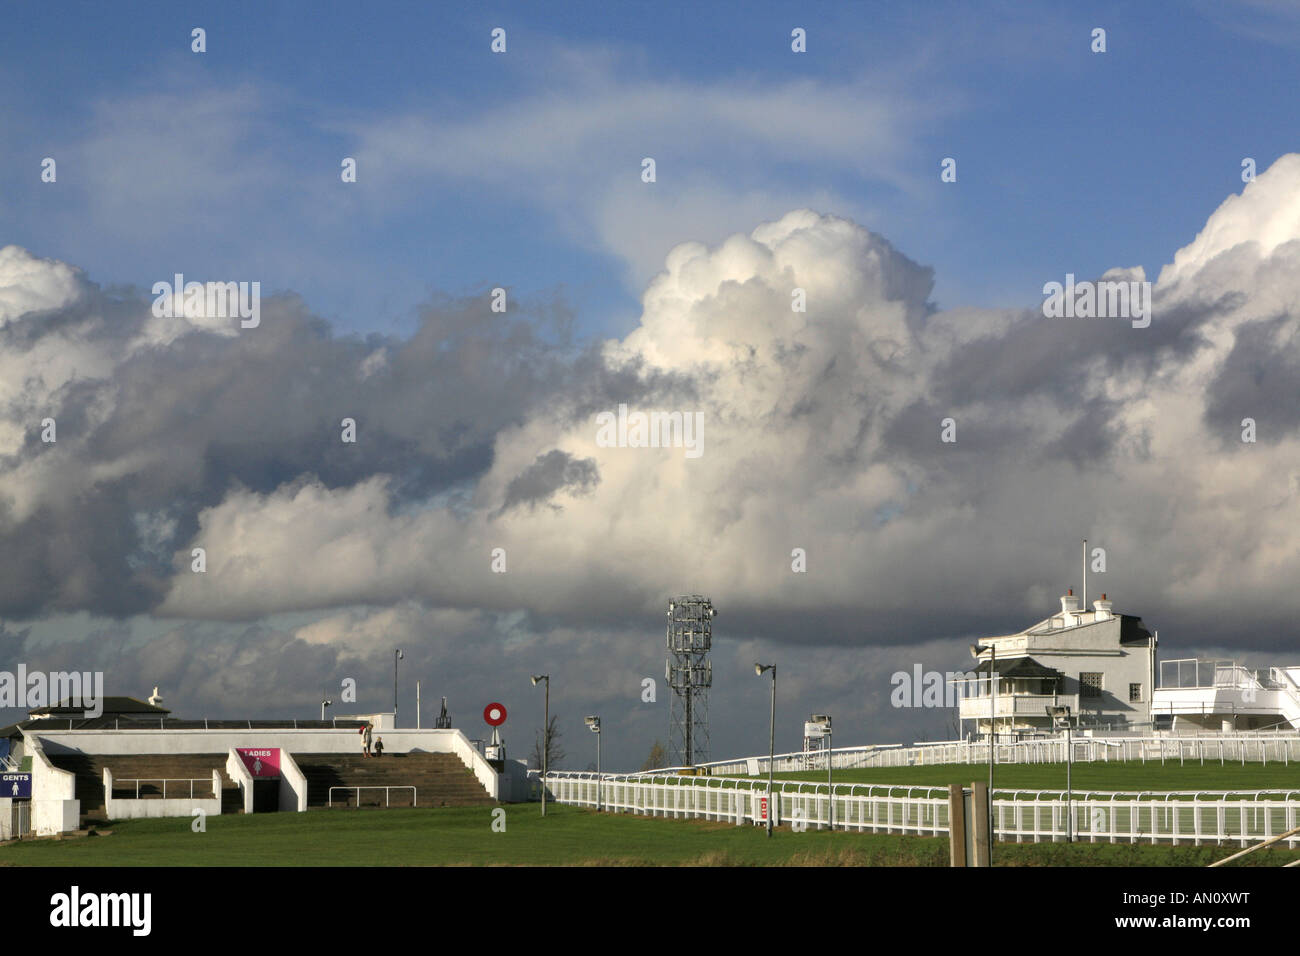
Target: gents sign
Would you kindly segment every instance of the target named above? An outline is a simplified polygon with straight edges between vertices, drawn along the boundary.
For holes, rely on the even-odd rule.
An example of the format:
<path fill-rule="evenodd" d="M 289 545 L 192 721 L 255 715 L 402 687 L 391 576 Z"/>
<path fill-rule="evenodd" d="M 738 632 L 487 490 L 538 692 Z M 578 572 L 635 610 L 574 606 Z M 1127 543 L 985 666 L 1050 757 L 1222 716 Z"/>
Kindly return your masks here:
<path fill-rule="evenodd" d="M 247 768 L 254 778 L 280 778 L 280 748 L 236 748 L 236 751 Z"/>
<path fill-rule="evenodd" d="M 31 797 L 31 774 L 24 772 L 7 772 L 0 774 L 0 797 L 9 798 L 26 799 Z"/>

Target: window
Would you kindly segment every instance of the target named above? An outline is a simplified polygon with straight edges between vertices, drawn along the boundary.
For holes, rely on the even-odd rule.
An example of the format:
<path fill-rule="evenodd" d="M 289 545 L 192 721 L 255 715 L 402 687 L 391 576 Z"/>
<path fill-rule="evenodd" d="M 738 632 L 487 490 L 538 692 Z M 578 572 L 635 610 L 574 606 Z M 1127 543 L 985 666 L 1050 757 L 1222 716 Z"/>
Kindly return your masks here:
<path fill-rule="evenodd" d="M 1138 702 L 1142 701 L 1142 683 L 1129 683 L 1129 702 Z"/>
<path fill-rule="evenodd" d="M 1096 672 L 1082 672 L 1079 677 L 1081 698 L 1098 698 L 1102 696 L 1103 680 L 1104 674 Z"/>

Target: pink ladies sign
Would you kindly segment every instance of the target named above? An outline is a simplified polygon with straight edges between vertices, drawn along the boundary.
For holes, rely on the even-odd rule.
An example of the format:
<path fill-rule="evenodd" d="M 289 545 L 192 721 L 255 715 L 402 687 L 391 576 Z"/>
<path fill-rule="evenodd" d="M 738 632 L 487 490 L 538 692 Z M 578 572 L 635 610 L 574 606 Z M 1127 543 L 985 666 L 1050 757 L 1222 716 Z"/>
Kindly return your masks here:
<path fill-rule="evenodd" d="M 254 778 L 278 778 L 280 774 L 280 748 L 235 748 L 242 761 Z"/>

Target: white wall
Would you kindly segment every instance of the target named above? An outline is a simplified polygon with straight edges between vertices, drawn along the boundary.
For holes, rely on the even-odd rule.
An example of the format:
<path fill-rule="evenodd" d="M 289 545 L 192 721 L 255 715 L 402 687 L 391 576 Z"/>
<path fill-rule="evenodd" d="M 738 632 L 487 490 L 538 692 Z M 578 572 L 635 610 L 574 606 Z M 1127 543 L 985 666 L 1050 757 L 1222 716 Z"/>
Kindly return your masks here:
<path fill-rule="evenodd" d="M 31 800 L 32 830 L 35 836 L 47 836 L 79 830 L 80 825 L 80 805 L 77 799 L 38 799 Z"/>
<path fill-rule="evenodd" d="M 182 799 L 164 798 L 136 799 L 132 798 L 111 800 L 105 815 L 111 820 L 170 817 L 192 817 L 194 810 L 200 809 L 210 816 L 220 815 L 221 801 L 219 797 L 215 799 L 209 798 Z"/>
<path fill-rule="evenodd" d="M 109 729 L 105 730 L 38 730 L 30 728 L 27 734 L 39 734 L 49 754 L 75 752 L 99 755 L 220 753 L 238 747 L 277 747 L 297 753 L 361 753 L 360 737 L 355 728 L 324 729 L 218 730 Z M 453 729 L 383 731 L 385 749 L 389 752 L 424 752 L 461 753 L 464 748 L 477 753 L 460 731 Z"/>
<path fill-rule="evenodd" d="M 304 812 L 307 808 L 308 786 L 307 779 L 289 752 L 281 749 L 281 770 L 278 810 Z"/>
<path fill-rule="evenodd" d="M 110 768 L 103 768 L 103 781 L 105 796 L 105 815 L 110 820 L 168 817 L 192 817 L 194 809 L 202 809 L 206 815 L 219 815 L 221 811 L 221 779 L 219 771 L 213 770 L 211 784 L 216 797 L 192 798 L 188 797 L 166 798 L 113 798 L 113 778 Z"/>
<path fill-rule="evenodd" d="M 499 791 L 494 795 L 497 800 L 504 802 L 525 802 L 531 799 L 535 784 L 528 774 L 526 761 L 511 759 L 506 759 L 504 766 L 504 772 L 499 775 Z"/>
<path fill-rule="evenodd" d="M 242 795 L 244 812 L 248 814 L 253 812 L 253 805 L 254 795 L 252 782 L 254 778 L 235 750 L 231 748 L 228 752 L 226 767 L 226 772 L 239 787 Z"/>
<path fill-rule="evenodd" d="M 75 798 L 75 777 L 73 773 L 56 768 L 49 762 L 39 740 L 28 738 L 27 752 L 32 758 L 32 778 L 31 825 L 34 835 L 50 835 L 79 829 L 80 801 Z"/>

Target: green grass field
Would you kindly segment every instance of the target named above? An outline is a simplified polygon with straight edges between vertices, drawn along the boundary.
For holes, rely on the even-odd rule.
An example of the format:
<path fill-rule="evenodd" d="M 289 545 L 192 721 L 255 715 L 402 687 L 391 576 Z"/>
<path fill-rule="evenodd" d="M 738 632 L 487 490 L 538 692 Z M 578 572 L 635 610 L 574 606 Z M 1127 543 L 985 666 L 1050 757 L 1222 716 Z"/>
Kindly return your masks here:
<path fill-rule="evenodd" d="M 206 833 L 192 833 L 188 818 L 125 821 L 112 824 L 108 835 L 58 840 L 34 840 L 0 847 L 0 865 L 74 867 L 123 866 L 295 866 L 511 865 L 667 865 L 742 866 L 783 865 L 946 866 L 948 858 L 947 839 L 877 834 L 780 830 L 769 840 L 760 828 L 698 821 L 602 814 L 553 804 L 543 820 L 536 804 L 506 806 L 506 832 L 491 831 L 492 808 L 336 811 L 209 817 Z M 999 844 L 995 851 L 996 866 L 1202 866 L 1231 854 L 1232 848 L 1117 844 Z M 1252 865 L 1276 866 L 1300 857 L 1300 851 L 1268 851 L 1245 858 Z"/>

